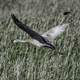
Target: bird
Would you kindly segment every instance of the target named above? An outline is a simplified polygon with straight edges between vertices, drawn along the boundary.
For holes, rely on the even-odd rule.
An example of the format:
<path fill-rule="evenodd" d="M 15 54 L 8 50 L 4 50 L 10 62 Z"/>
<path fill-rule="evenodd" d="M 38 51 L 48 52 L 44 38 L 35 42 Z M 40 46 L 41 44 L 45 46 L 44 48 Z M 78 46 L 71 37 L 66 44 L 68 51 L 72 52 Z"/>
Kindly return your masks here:
<path fill-rule="evenodd" d="M 68 23 L 64 24 L 61 25 L 61 24 L 57 26 L 50 29 L 42 34 L 40 34 L 37 32 L 33 30 L 28 26 L 27 25 L 22 23 L 14 14 L 11 14 L 12 19 L 13 21 L 16 25 L 18 27 L 27 33 L 32 39 L 31 40 L 27 39 L 29 40 L 21 40 L 17 39 L 12 42 L 16 43 L 19 42 L 24 43 L 28 42 L 31 43 L 36 46 L 41 47 L 46 47 L 51 49 L 55 49 L 55 47 L 53 43 L 54 39 L 59 35 L 64 32 L 66 28 L 69 24 Z"/>

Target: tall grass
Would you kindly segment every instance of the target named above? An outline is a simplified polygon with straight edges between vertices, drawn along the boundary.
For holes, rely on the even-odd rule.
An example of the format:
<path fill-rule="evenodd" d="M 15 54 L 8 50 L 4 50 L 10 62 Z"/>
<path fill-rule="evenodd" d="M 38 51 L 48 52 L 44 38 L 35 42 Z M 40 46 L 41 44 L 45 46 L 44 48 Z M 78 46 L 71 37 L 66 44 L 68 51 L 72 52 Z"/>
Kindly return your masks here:
<path fill-rule="evenodd" d="M 13 1 L 5 0 L 5 2 L 2 1 L 1 4 L 2 5 L 0 9 L 1 13 L 0 14 L 0 80 L 80 80 L 80 9 L 80 1 L 78 0 L 49 0 L 25 0 L 24 2 L 16 0 L 12 2 Z M 28 43 L 29 44 L 16 43 L 15 45 L 13 42 L 14 39 L 26 39 L 30 38 L 27 34 L 18 28 L 16 26 L 13 22 L 10 15 L 12 13 L 13 13 L 23 22 L 27 25 L 31 26 L 32 29 L 40 33 L 41 34 L 51 28 L 59 24 L 64 23 L 69 23 L 69 25 L 68 29 L 54 41 L 56 48 L 55 50 L 51 50 L 46 48 L 39 48 L 33 45 Z M 63 13 L 63 12 L 67 11 L 69 10 L 72 12 L 69 14 L 64 16 Z"/>

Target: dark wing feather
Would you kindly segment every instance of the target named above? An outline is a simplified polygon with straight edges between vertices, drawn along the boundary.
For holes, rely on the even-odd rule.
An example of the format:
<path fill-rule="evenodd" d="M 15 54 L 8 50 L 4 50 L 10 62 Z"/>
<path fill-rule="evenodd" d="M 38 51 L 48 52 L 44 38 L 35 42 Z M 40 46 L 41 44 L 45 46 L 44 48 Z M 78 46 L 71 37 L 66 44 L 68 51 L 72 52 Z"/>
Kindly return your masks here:
<path fill-rule="evenodd" d="M 70 13 L 72 12 L 68 11 L 63 13 L 65 15 L 71 14 Z"/>
<path fill-rule="evenodd" d="M 35 39 L 44 44 L 45 43 L 47 43 L 47 40 L 39 34 L 31 29 L 20 21 L 16 18 L 14 14 L 11 14 L 11 16 L 15 24 L 20 28 L 27 33 L 29 34 L 27 35 L 29 35 L 34 39 Z"/>

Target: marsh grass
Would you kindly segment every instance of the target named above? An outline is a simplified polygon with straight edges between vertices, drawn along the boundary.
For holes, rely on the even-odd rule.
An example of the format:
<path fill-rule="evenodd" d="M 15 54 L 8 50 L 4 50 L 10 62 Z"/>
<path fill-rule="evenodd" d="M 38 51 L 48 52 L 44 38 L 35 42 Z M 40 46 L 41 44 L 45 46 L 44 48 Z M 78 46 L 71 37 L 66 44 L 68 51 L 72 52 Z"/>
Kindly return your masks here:
<path fill-rule="evenodd" d="M 13 5 L 9 0 L 10 5 L 6 5 L 7 9 L 5 8 L 4 3 L 4 2 L 1 3 L 2 7 L 0 9 L 3 13 L 4 10 L 4 15 L 0 14 L 0 55 L 0 80 L 80 80 L 80 10 L 79 12 L 80 6 L 80 1 L 78 0 L 67 0 L 69 1 L 64 0 L 60 1 L 61 0 L 50 0 L 50 2 L 47 1 L 49 0 L 30 0 L 32 1 L 27 0 L 22 3 L 22 1 L 17 1 L 13 2 Z M 56 49 L 54 50 L 49 49 L 45 48 L 39 48 L 33 45 L 28 43 L 26 44 L 18 43 L 14 44 L 13 41 L 15 39 L 26 39 L 30 38 L 27 34 L 18 28 L 16 26 L 13 22 L 10 15 L 12 11 L 13 11 L 18 18 L 23 22 L 28 25 L 31 26 L 32 29 L 40 33 L 41 34 L 51 28 L 59 24 L 64 23 L 69 23 L 69 26 L 63 34 L 58 37 L 57 38 L 54 42 Z M 71 10 L 71 14 L 63 16 L 63 12 L 67 10 Z M 7 0 L 5 2 L 6 4 Z M 14 7 L 15 4 L 15 9 Z M 21 9 L 20 7 L 21 4 Z M 6 12 L 6 16 L 5 14 Z"/>

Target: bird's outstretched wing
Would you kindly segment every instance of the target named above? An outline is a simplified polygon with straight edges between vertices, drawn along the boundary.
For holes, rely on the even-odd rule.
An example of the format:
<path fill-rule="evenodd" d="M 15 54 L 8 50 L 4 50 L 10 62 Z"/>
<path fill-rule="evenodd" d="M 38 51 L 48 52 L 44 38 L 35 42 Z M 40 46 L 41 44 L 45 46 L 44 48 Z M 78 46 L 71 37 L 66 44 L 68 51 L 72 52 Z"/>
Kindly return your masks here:
<path fill-rule="evenodd" d="M 56 26 L 57 27 L 52 28 L 46 32 L 41 35 L 45 37 L 50 41 L 53 41 L 57 36 L 64 32 L 66 28 L 69 24 L 67 23 L 68 24 L 64 24 Z"/>
<path fill-rule="evenodd" d="M 48 40 L 43 37 L 38 33 L 34 31 L 24 24 L 19 20 L 18 20 L 14 14 L 11 14 L 11 16 L 14 22 L 17 26 L 18 27 L 27 33 L 29 34 L 27 35 L 29 35 L 34 39 L 35 39 L 44 44 L 47 43 Z"/>

